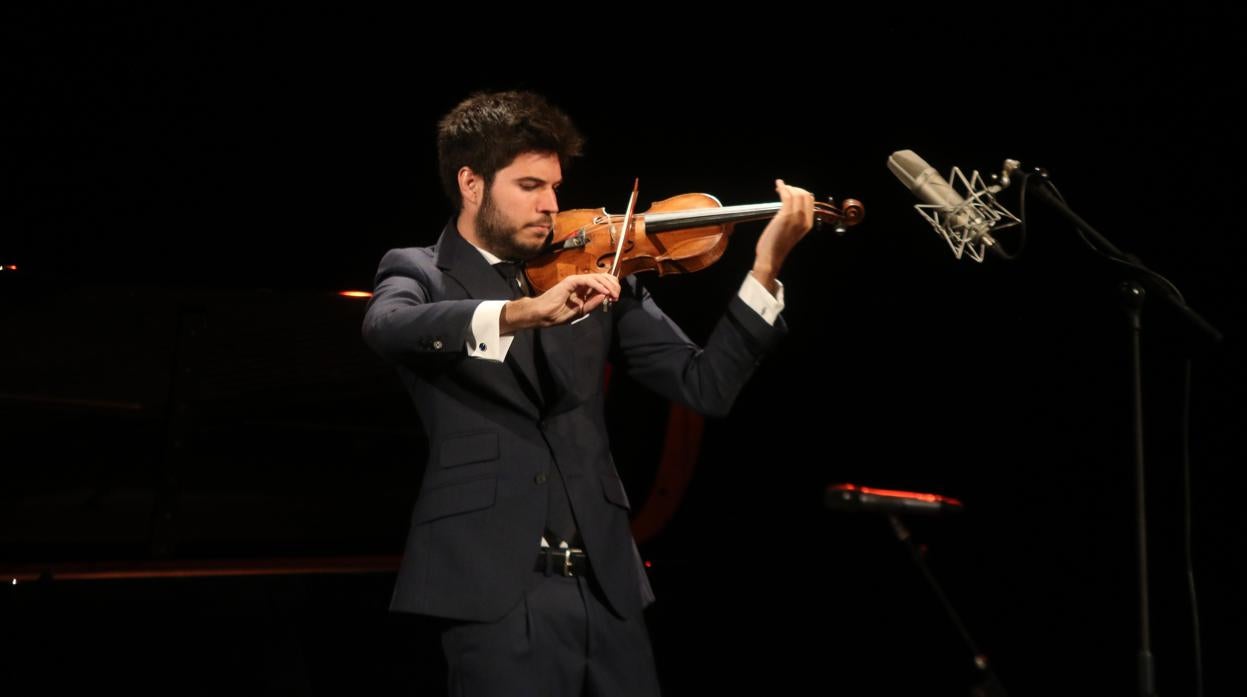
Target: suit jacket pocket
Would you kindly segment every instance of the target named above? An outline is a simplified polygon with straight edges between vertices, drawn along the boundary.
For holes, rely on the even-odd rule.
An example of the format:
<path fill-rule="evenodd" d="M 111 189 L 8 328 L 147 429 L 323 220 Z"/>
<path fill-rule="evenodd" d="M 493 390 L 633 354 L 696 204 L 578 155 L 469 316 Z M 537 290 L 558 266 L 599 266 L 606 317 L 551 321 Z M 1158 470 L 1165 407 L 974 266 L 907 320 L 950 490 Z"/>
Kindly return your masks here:
<path fill-rule="evenodd" d="M 496 475 L 489 476 L 440 484 L 434 488 L 421 491 L 414 508 L 412 522 L 421 523 L 444 517 L 488 508 L 494 504 L 496 495 Z"/>
<path fill-rule="evenodd" d="M 617 477 L 606 475 L 601 475 L 601 479 L 605 498 L 612 503 L 627 510 L 631 509 L 622 481 Z"/>
<path fill-rule="evenodd" d="M 448 438 L 442 441 L 439 452 L 439 463 L 441 467 L 446 468 L 481 462 L 496 460 L 499 456 L 499 447 L 497 434 L 493 432 L 480 432 Z"/>

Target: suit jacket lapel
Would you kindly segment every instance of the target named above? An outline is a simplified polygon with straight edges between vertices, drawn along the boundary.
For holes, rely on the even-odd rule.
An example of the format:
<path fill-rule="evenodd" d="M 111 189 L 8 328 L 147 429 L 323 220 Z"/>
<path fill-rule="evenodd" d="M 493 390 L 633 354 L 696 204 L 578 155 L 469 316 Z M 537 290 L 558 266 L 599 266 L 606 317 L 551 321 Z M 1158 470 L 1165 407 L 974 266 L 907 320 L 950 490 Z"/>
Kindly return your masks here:
<path fill-rule="evenodd" d="M 461 237 L 452 216 L 438 241 L 435 262 L 446 274 L 462 285 L 471 298 L 494 300 L 511 300 L 511 291 L 501 274 L 490 265 L 476 248 Z M 540 406 L 542 402 L 535 362 L 534 349 L 531 332 L 525 331 L 516 334 L 507 353 L 506 363 L 510 365 L 518 380 L 520 389 L 532 405 Z"/>

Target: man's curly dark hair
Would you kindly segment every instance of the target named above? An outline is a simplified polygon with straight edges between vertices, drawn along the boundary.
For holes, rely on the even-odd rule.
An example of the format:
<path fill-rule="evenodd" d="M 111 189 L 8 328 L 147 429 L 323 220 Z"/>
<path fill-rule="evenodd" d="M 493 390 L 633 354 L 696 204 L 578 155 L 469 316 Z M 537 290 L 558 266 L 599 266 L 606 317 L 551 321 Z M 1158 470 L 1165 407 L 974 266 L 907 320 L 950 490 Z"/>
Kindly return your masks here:
<path fill-rule="evenodd" d="M 460 167 L 467 166 L 484 178 L 487 187 L 491 185 L 497 172 L 508 165 L 519 155 L 531 152 L 556 154 L 565 170 L 573 158 L 580 155 L 584 140 L 567 115 L 540 95 L 525 91 L 476 92 L 456 106 L 439 121 L 437 136 L 439 172 L 445 191 L 456 210 L 462 209 L 462 204 L 457 177 Z"/>

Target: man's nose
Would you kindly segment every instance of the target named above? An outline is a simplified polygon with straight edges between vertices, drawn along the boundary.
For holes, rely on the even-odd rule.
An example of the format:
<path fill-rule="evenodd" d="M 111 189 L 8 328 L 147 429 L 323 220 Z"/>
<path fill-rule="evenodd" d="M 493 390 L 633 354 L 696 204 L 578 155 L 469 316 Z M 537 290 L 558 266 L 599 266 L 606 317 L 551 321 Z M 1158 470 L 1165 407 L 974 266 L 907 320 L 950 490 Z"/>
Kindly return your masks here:
<path fill-rule="evenodd" d="M 542 213 L 554 214 L 558 212 L 557 193 L 552 189 L 548 189 L 541 197 L 539 201 L 539 208 Z"/>

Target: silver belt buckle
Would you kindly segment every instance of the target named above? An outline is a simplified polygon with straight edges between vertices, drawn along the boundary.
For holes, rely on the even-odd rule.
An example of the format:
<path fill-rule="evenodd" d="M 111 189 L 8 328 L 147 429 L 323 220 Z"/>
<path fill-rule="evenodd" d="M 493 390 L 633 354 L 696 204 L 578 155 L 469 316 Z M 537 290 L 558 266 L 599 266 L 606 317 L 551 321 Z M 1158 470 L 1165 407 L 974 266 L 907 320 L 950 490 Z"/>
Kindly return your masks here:
<path fill-rule="evenodd" d="M 563 549 L 564 562 L 563 565 L 563 575 L 567 577 L 574 577 L 575 575 L 572 563 L 572 552 L 583 553 L 583 550 L 569 547 Z"/>

